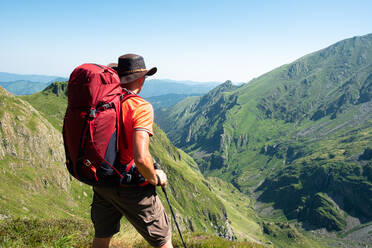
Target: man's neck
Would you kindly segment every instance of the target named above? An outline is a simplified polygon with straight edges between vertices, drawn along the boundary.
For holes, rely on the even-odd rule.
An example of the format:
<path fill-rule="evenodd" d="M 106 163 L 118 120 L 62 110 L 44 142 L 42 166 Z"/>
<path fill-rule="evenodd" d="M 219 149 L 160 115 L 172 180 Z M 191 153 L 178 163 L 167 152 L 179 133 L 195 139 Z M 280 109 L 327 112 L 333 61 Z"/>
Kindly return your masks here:
<path fill-rule="evenodd" d="M 142 88 L 144 80 L 143 79 L 139 79 L 135 81 L 127 84 L 124 86 L 126 86 L 125 88 L 136 94 L 139 94 Z"/>
<path fill-rule="evenodd" d="M 134 92 L 132 93 L 138 94 L 139 94 L 139 93 L 141 89 L 135 89 L 130 91 Z"/>
<path fill-rule="evenodd" d="M 140 92 L 140 89 L 134 89 L 134 90 L 126 88 L 127 87 L 124 87 L 122 88 L 132 93 L 137 94 Z"/>

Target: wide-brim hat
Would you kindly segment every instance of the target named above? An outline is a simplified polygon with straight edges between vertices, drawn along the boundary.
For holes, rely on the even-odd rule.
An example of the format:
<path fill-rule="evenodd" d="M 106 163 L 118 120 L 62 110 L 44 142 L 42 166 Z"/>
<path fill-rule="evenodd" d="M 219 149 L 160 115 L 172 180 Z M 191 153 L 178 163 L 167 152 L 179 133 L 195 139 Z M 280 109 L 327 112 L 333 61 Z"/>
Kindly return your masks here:
<path fill-rule="evenodd" d="M 118 59 L 118 63 L 116 66 L 112 63 L 110 64 L 113 69 L 116 70 L 120 78 L 121 84 L 127 84 L 133 82 L 142 77 L 146 76 L 150 76 L 154 75 L 157 71 L 157 67 L 154 67 L 149 70 L 146 69 L 145 63 L 143 57 L 139 55 L 133 54 L 127 54 L 120 56 Z"/>

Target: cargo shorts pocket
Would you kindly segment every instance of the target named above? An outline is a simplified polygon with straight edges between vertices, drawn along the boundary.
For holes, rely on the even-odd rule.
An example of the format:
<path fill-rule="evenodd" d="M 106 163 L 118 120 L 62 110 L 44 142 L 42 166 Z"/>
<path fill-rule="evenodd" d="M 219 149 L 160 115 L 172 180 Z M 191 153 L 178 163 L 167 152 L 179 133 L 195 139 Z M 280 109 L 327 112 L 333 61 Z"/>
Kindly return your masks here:
<path fill-rule="evenodd" d="M 138 215 L 145 223 L 149 223 L 159 218 L 159 216 L 163 213 L 163 209 L 160 200 L 156 194 L 154 195 L 148 196 L 139 201 L 138 206 Z"/>

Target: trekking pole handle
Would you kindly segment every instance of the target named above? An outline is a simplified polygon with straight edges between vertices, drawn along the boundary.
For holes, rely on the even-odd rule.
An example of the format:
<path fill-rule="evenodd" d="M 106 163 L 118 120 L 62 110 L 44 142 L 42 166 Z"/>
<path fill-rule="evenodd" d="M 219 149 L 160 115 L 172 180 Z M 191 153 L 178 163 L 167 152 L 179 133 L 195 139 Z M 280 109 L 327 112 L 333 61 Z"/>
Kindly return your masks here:
<path fill-rule="evenodd" d="M 157 186 L 161 186 L 161 180 L 159 175 L 157 174 L 156 176 L 158 181 Z"/>
<path fill-rule="evenodd" d="M 161 169 L 160 166 L 161 165 L 154 160 L 153 164 L 155 169 Z"/>
<path fill-rule="evenodd" d="M 154 160 L 153 165 L 154 165 L 154 169 L 156 170 L 161 169 L 159 164 Z M 161 186 L 161 182 L 160 177 L 157 173 L 156 175 L 158 182 L 156 186 Z"/>

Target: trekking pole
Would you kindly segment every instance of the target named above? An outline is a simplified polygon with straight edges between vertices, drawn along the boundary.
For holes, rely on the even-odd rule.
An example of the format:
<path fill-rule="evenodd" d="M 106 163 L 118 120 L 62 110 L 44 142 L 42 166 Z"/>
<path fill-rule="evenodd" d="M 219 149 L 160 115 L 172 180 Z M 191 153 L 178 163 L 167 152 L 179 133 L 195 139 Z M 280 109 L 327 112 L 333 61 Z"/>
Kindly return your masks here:
<path fill-rule="evenodd" d="M 162 186 L 162 190 L 164 193 L 166 198 L 170 209 L 174 220 L 178 231 L 183 245 L 185 247 L 183 248 L 187 248 L 181 232 L 178 224 L 176 218 L 175 214 L 171 205 L 165 188 L 163 187 Z"/>
<path fill-rule="evenodd" d="M 169 207 L 171 211 L 171 213 L 175 222 L 175 224 L 179 234 L 184 248 L 188 248 L 187 247 L 184 240 L 178 224 L 176 218 L 175 214 L 172 207 L 166 191 L 165 187 L 161 187 L 163 192 L 164 192 L 164 194 L 168 203 Z M 155 169 L 160 169 L 160 165 L 156 162 L 154 160 L 154 165 Z"/>

